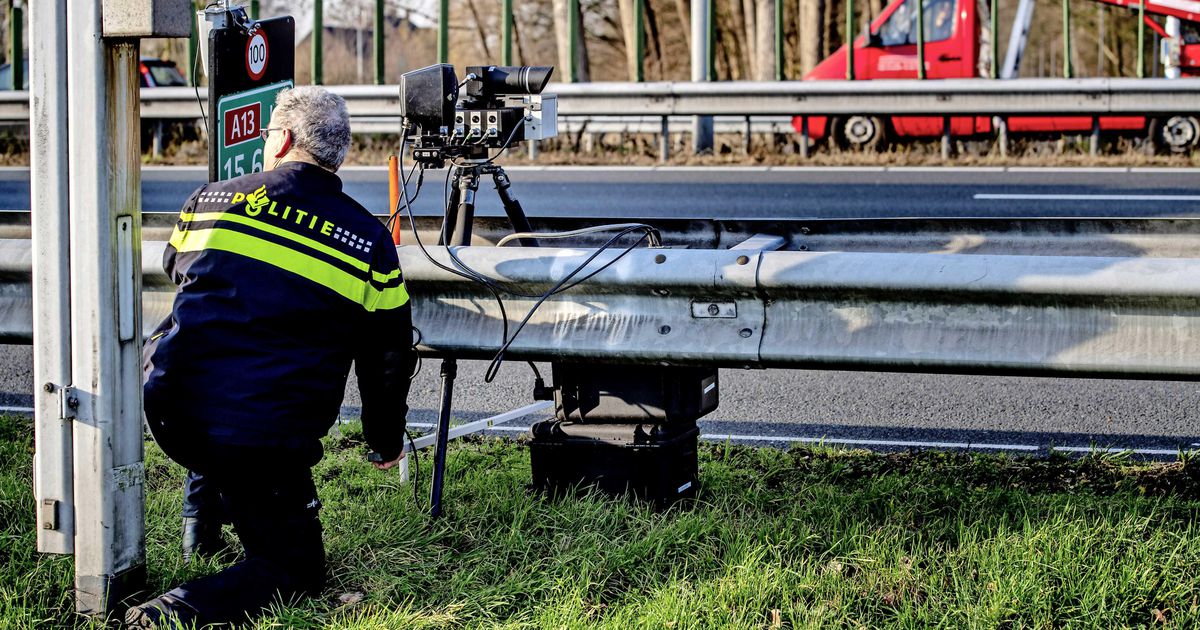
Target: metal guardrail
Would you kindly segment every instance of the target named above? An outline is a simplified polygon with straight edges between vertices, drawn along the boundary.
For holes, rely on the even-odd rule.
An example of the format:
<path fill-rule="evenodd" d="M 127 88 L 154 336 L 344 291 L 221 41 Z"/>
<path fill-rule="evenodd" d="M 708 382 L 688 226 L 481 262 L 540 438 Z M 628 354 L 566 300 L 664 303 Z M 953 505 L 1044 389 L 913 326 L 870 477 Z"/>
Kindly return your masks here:
<path fill-rule="evenodd" d="M 997 81 L 981 79 L 778 82 L 691 82 L 551 84 L 546 90 L 559 96 L 559 113 L 563 116 L 660 116 L 699 115 L 774 116 L 859 114 L 902 115 L 977 115 L 1000 116 L 1066 114 L 1089 116 L 1112 115 L 1163 115 L 1200 112 L 1200 79 L 1145 79 L 1101 78 L 1097 79 L 1021 79 Z M 396 86 L 330 86 L 331 90 L 346 98 L 352 118 L 398 119 L 398 90 Z M 143 119 L 199 119 L 196 91 L 191 88 L 154 88 L 141 90 Z M 0 121 L 18 122 L 29 119 L 27 92 L 4 92 L 0 94 Z M 200 99 L 206 99 L 206 89 L 200 88 Z"/>
<path fill-rule="evenodd" d="M 1200 379 L 1200 220 L 972 220 L 797 221 L 793 222 L 678 220 L 660 221 L 666 243 L 680 248 L 637 249 L 586 283 L 545 302 L 507 353 L 511 359 L 611 361 L 758 367 L 852 369 Z M 488 359 L 501 343 L 500 313 L 489 290 L 437 268 L 414 246 L 399 248 L 425 352 Z M 477 245 L 457 251 L 465 263 L 522 293 L 539 294 L 588 256 L 593 239 L 574 248 L 499 248 L 484 246 L 504 231 L 500 220 L 481 220 Z M 30 241 L 0 239 L 0 339 L 10 343 L 30 343 Z M 169 312 L 174 289 L 161 270 L 162 241 L 148 241 L 143 248 L 145 327 L 147 332 Z M 511 327 L 515 325 L 533 303 L 531 298 L 505 297 Z M 582 219 L 534 219 L 535 229 L 566 228 Z M 418 229 L 432 239 L 436 219 L 420 218 Z M 442 248 L 429 248 L 436 259 L 451 264 Z M 617 254 L 609 251 L 592 264 L 601 265 Z M 152 219 L 146 236 L 160 237 Z"/>

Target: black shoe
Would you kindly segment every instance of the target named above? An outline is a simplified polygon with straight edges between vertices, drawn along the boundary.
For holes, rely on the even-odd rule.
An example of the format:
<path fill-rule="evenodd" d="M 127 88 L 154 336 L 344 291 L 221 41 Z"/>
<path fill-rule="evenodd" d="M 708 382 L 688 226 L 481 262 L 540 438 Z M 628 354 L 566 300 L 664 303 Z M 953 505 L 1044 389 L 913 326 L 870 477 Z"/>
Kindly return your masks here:
<path fill-rule="evenodd" d="M 184 517 L 182 525 L 182 545 L 184 562 L 188 564 L 194 555 L 217 557 L 224 555 L 229 549 L 222 535 L 222 527 L 220 523 L 191 517 Z"/>
<path fill-rule="evenodd" d="M 183 602 L 169 595 L 163 595 L 140 605 L 129 608 L 126 612 L 124 621 L 127 627 L 150 630 L 166 628 L 185 628 L 190 627 L 197 617 L 195 609 Z"/>

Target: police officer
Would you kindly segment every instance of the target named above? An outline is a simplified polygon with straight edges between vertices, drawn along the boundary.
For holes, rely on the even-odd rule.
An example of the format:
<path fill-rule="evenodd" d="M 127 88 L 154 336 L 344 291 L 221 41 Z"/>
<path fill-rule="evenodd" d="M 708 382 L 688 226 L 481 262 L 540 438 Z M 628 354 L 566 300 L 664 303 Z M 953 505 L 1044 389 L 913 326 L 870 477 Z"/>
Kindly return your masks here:
<path fill-rule="evenodd" d="M 150 430 L 166 454 L 189 470 L 185 493 L 185 554 L 219 547 L 221 522 L 230 521 L 244 549 L 244 559 L 216 574 L 191 581 L 127 612 L 126 622 L 137 627 L 242 621 L 274 602 L 316 593 L 323 587 L 325 564 L 318 513 L 320 506 L 310 471 L 323 455 L 320 439 L 337 419 L 350 366 L 354 365 L 361 395 L 364 436 L 379 469 L 391 468 L 402 456 L 409 378 L 415 365 L 408 295 L 388 229 L 342 191 L 338 171 L 351 142 L 345 101 L 320 87 L 297 87 L 279 94 L 265 137 L 264 172 L 203 186 L 186 202 L 165 253 L 164 268 L 178 287 L 171 315 L 159 326 L 144 349 L 145 411 Z"/>

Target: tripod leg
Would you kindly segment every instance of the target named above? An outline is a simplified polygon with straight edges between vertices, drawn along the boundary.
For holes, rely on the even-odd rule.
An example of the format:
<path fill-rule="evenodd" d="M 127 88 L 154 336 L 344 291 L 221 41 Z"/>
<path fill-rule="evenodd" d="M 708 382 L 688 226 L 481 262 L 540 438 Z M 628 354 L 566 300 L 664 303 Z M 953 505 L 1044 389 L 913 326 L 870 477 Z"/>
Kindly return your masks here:
<path fill-rule="evenodd" d="M 458 207 L 456 212 L 452 245 L 470 245 L 475 208 L 475 201 L 478 188 L 479 176 L 478 167 L 472 167 L 461 178 L 458 189 Z"/>
<path fill-rule="evenodd" d="M 446 208 L 444 208 L 444 218 L 440 235 L 439 234 L 438 245 L 452 244 L 451 238 L 457 222 L 460 195 L 459 186 L 462 175 L 462 170 L 456 170 L 453 176 L 447 202 Z M 448 168 L 457 168 L 452 166 L 448 166 Z"/>
<path fill-rule="evenodd" d="M 502 167 L 497 166 L 492 172 L 493 181 L 505 211 L 515 232 L 532 232 L 532 227 L 519 201 L 511 192 L 511 181 Z M 528 238 L 521 238 L 519 243 L 525 247 L 538 247 L 537 239 Z"/>
<path fill-rule="evenodd" d="M 442 509 L 441 505 L 442 501 L 445 467 L 453 392 L 454 381 L 456 377 L 457 367 L 456 359 L 448 358 L 441 363 L 441 402 L 437 428 L 432 477 L 431 483 L 430 512 L 432 518 L 438 518 L 441 514 Z"/>

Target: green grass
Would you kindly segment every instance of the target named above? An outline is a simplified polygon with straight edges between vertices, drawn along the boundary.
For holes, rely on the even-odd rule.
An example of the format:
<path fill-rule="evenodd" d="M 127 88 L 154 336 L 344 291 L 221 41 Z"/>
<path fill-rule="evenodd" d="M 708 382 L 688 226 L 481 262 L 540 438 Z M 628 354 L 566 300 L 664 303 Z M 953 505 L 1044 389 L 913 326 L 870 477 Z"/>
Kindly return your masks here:
<path fill-rule="evenodd" d="M 635 501 L 593 497 L 553 501 L 528 492 L 528 451 L 512 441 L 478 440 L 457 443 L 450 455 L 446 518 L 432 523 L 409 487 L 365 464 L 355 430 L 327 440 L 328 454 L 317 470 L 331 579 L 322 597 L 275 610 L 255 627 L 422 628 L 769 628 L 777 618 L 783 627 L 921 627 L 968 628 L 1173 626 L 1200 626 L 1200 464 L 1194 461 L 1148 464 L 1112 457 L 1030 459 L 938 453 L 876 454 L 820 448 L 779 451 L 708 445 L 701 448 L 702 488 L 696 504 L 659 513 Z M 0 418 L 0 628 L 81 624 L 70 614 L 71 560 L 35 554 L 30 480 L 31 442 L 28 419 Z M 151 446 L 148 450 L 148 565 L 153 588 L 161 590 L 217 566 L 183 567 L 178 556 L 179 470 Z M 355 592 L 362 600 L 343 605 L 338 598 Z"/>

